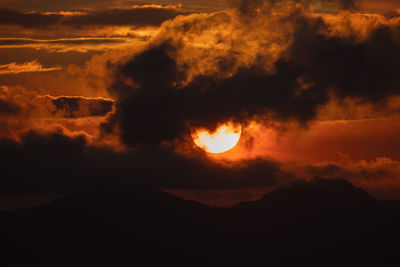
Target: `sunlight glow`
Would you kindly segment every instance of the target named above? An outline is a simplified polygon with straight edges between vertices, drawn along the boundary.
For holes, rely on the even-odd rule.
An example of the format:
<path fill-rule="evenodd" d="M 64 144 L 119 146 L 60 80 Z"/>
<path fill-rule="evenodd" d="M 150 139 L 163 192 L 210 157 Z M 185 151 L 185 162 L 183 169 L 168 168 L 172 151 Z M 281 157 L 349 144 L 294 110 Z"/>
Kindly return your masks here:
<path fill-rule="evenodd" d="M 241 134 L 241 130 L 242 130 L 240 125 L 236 125 L 230 122 L 221 125 L 215 132 L 211 133 L 205 129 L 200 129 L 191 134 L 195 144 L 204 150 L 210 153 L 223 153 L 233 148 L 238 142 L 240 138 Z"/>

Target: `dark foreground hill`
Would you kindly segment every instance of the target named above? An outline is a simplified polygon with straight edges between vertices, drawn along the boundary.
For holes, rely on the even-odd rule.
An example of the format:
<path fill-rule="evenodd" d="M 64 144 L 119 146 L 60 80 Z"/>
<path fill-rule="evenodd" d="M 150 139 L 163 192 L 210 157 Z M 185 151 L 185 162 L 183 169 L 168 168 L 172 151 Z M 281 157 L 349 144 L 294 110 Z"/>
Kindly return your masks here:
<path fill-rule="evenodd" d="M 199 263 L 232 262 L 262 262 L 274 266 L 398 266 L 400 247 L 399 205 L 393 202 L 387 203 L 377 202 L 365 192 L 340 179 L 333 180 L 315 179 L 310 182 L 300 182 L 271 192 L 258 201 L 242 203 L 231 208 L 213 208 L 178 198 L 167 193 L 145 187 L 128 188 L 112 187 L 81 192 L 40 207 L 0 213 L 0 230 L 2 246 L 1 266 L 110 266 L 160 263 L 191 266 Z"/>

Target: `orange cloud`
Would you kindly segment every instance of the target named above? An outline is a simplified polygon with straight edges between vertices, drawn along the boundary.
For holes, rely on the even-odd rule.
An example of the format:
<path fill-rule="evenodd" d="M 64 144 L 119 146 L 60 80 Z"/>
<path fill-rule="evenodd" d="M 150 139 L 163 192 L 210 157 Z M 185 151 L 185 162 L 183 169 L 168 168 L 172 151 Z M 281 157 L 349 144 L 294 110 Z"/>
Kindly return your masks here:
<path fill-rule="evenodd" d="M 0 132 L 0 137 L 6 137 L 14 139 L 18 139 L 19 133 L 34 129 L 40 132 L 49 132 L 60 129 L 68 136 L 85 135 L 89 141 L 93 142 L 100 137 L 99 124 L 105 121 L 107 115 L 113 111 L 113 100 L 105 98 L 99 97 L 65 96 L 60 96 L 40 95 L 35 92 L 27 90 L 21 86 L 14 87 L 0 86 L 0 125 L 2 126 Z"/>
<path fill-rule="evenodd" d="M 21 63 L 21 64 L 14 62 L 8 64 L 0 65 L 0 75 L 9 74 L 17 74 L 27 72 L 45 72 L 61 70 L 62 68 L 58 66 L 57 67 L 53 67 L 47 68 L 42 66 L 38 61 L 34 60 L 33 61 Z"/>
<path fill-rule="evenodd" d="M 0 48 L 25 48 L 44 49 L 53 52 L 62 53 L 70 51 L 87 52 L 87 51 L 100 50 L 120 49 L 127 48 L 143 43 L 149 37 L 106 37 L 108 38 L 100 37 L 78 37 L 76 38 L 67 38 L 46 40 L 27 38 L 0 38 Z M 38 64 L 36 61 L 24 63 L 24 65 L 29 65 Z M 16 66 L 9 66 L 14 68 Z M 11 63 L 15 65 L 17 63 Z"/>

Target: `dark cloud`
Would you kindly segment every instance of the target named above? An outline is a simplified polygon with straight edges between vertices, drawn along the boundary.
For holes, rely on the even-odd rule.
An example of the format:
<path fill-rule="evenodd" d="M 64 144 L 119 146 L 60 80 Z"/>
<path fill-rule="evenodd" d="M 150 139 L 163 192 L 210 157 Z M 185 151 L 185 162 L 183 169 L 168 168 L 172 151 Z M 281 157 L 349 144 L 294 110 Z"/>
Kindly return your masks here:
<path fill-rule="evenodd" d="M 6 139 L 0 139 L 1 153 L 1 159 L 5 167 L 2 172 L 1 184 L 2 192 L 24 190 L 29 190 L 29 188 L 40 191 L 45 191 L 55 185 L 59 187 L 69 188 L 68 184 L 75 183 L 67 177 L 74 177 L 79 173 L 76 169 L 68 168 L 68 161 L 75 160 L 84 149 L 85 141 L 83 137 L 69 138 L 60 134 L 54 134 L 42 137 L 32 132 L 22 136 L 22 143 Z"/>
<path fill-rule="evenodd" d="M 128 40 L 124 38 L 69 38 L 49 40 L 45 40 L 25 38 L 0 38 L 0 46 L 22 46 L 26 45 L 45 44 L 62 44 L 69 45 L 102 44 L 112 44 L 123 43 Z"/>
<path fill-rule="evenodd" d="M 0 8 L 0 25 L 15 25 L 30 28 L 41 28 L 54 26 L 58 25 L 67 26 L 78 28 L 89 26 L 117 26 L 128 25 L 140 27 L 145 26 L 158 26 L 166 20 L 171 19 L 179 15 L 189 14 L 189 12 L 172 7 L 168 7 L 138 6 L 138 7 L 122 9 L 108 9 L 100 11 L 95 11 L 87 13 L 81 13 L 73 15 L 68 15 L 61 13 L 28 13 L 4 8 Z"/>
<path fill-rule="evenodd" d="M 187 109 L 183 109 L 185 104 L 192 104 L 193 100 L 187 98 L 183 95 L 186 91 L 177 92 L 171 84 L 178 79 L 181 74 L 178 69 L 176 61 L 168 54 L 168 50 L 172 52 L 176 48 L 165 42 L 162 46 L 152 48 L 135 57 L 121 69 L 122 75 L 130 77 L 142 85 L 134 95 L 119 101 L 117 105 L 118 119 L 121 125 L 122 131 L 122 137 L 126 142 L 134 144 L 142 142 L 148 143 L 152 143 L 167 139 L 172 139 L 177 137 L 177 130 L 183 128 L 185 121 L 180 118 L 187 116 Z M 117 83 L 113 89 L 120 97 L 124 95 L 132 93 L 132 88 L 124 84 Z"/>
<path fill-rule="evenodd" d="M 87 25 L 102 26 L 113 25 L 117 26 L 122 25 L 132 25 L 140 27 L 143 26 L 158 26 L 167 19 L 172 19 L 178 15 L 190 14 L 187 12 L 171 8 L 146 7 L 142 8 L 122 9 L 113 9 L 91 13 L 84 15 L 66 17 L 63 21 L 63 25 L 66 25 L 76 27 L 89 26 Z"/>
<path fill-rule="evenodd" d="M 24 119 L 33 118 L 57 118 L 61 117 L 68 118 L 78 118 L 104 116 L 111 112 L 114 105 L 114 101 L 108 98 L 75 96 L 54 96 L 46 95 L 42 96 L 21 87 L 17 88 L 9 88 L 5 86 L 0 87 L 0 114 L 11 116 L 21 116 L 20 121 L 23 123 Z"/>
<path fill-rule="evenodd" d="M 20 109 L 19 105 L 13 102 L 7 101 L 4 99 L 0 98 L 0 115 L 4 114 L 8 115 L 10 114 L 15 115 L 19 113 Z"/>
<path fill-rule="evenodd" d="M 115 183 L 130 184 L 144 184 L 159 188 L 196 189 L 194 190 L 251 188 L 260 187 L 273 187 L 290 176 L 281 170 L 278 162 L 258 159 L 246 161 L 237 166 L 225 166 L 217 163 L 203 155 L 189 157 L 163 149 L 158 148 L 124 152 L 116 152 L 109 149 L 92 147 L 86 143 L 84 136 L 68 137 L 60 132 L 48 134 L 41 134 L 31 131 L 21 136 L 21 142 L 5 139 L 0 139 L 0 159 L 4 167 L 2 171 L 0 182 L 1 193 L 60 193 L 73 191 L 83 187 L 99 184 Z"/>
<path fill-rule="evenodd" d="M 29 28 L 38 28 L 47 27 L 59 23 L 63 16 L 54 14 L 49 15 L 45 15 L 37 13 L 25 13 L 10 9 L 0 8 L 0 25 L 16 25 Z"/>
<path fill-rule="evenodd" d="M 358 6 L 357 0 L 292 0 L 292 2 L 296 2 L 301 4 L 305 6 L 314 6 L 317 10 L 324 11 L 336 10 L 345 9 L 345 10 L 354 9 Z M 275 4 L 280 2 L 284 2 L 284 0 L 228 0 L 229 4 L 244 14 L 252 14 L 258 8 L 262 6 L 267 3 L 270 4 Z"/>
<path fill-rule="evenodd" d="M 400 29 L 387 26 L 381 26 L 374 30 L 372 32 L 368 39 L 358 44 L 353 38 L 328 37 L 317 33 L 324 27 L 322 22 L 303 19 L 297 21 L 297 29 L 294 41 L 289 51 L 290 58 L 287 62 L 296 72 L 300 76 L 310 80 L 314 83 L 323 86 L 323 90 L 332 89 L 341 98 L 348 97 L 357 97 L 372 102 L 378 102 L 391 95 L 395 95 L 400 93 L 400 79 L 397 71 L 400 67 L 400 45 L 393 37 L 394 33 Z"/>
<path fill-rule="evenodd" d="M 305 172 L 307 176 L 321 176 L 329 178 L 338 177 L 342 177 L 353 182 L 362 181 L 373 182 L 371 183 L 388 180 L 397 180 L 400 174 L 400 163 L 389 158 L 381 157 L 369 161 L 363 160 L 356 162 L 349 161 L 347 162 L 334 162 L 315 165 L 309 165 L 305 167 Z"/>
<path fill-rule="evenodd" d="M 111 111 L 114 103 L 112 100 L 80 97 L 48 97 L 56 109 L 55 113 L 60 113 L 65 114 L 65 116 L 73 118 L 77 117 L 96 116 L 104 116 Z"/>
<path fill-rule="evenodd" d="M 190 156 L 177 153 L 165 148 L 155 147 L 151 148 L 147 147 L 133 151 L 117 152 L 111 149 L 93 146 L 87 143 L 83 136 L 68 137 L 61 132 L 41 133 L 30 131 L 20 136 L 20 142 L 4 138 L 0 138 L 0 160 L 3 165 L 0 181 L 0 195 L 7 194 L 63 194 L 86 188 L 116 184 L 130 186 L 146 186 L 168 190 L 178 190 L 203 192 L 221 190 L 259 190 L 264 192 L 296 180 L 318 176 L 329 178 L 342 177 L 363 188 L 367 187 L 369 192 L 376 193 L 376 183 L 388 181 L 396 183 L 400 170 L 399 162 L 386 158 L 379 158 L 374 161 L 365 161 L 341 163 L 335 162 L 317 165 L 305 165 L 289 168 L 282 163 L 269 159 L 251 159 L 233 163 L 221 164 L 209 158 L 200 151 Z"/>
<path fill-rule="evenodd" d="M 117 103 L 117 114 L 122 132 L 122 140 L 129 144 L 152 143 L 177 138 L 181 134 L 188 130 L 188 124 L 214 129 L 219 123 L 230 120 L 235 120 L 243 122 L 254 115 L 273 110 L 281 117 L 287 119 L 292 117 L 305 122 L 316 115 L 316 106 L 327 101 L 327 97 L 318 87 L 309 89 L 306 95 L 295 95 L 294 91 L 297 87 L 295 71 L 285 63 L 277 64 L 278 74 L 272 75 L 267 74 L 260 66 L 240 70 L 230 78 L 221 80 L 212 76 L 202 76 L 195 78 L 187 87 L 178 89 L 173 86 L 173 81 L 182 75 L 173 58 L 168 55 L 168 44 L 164 46 L 152 48 L 134 58 L 124 67 L 123 72 L 141 85 L 130 97 L 125 98 Z M 117 83 L 118 91 L 129 90 Z M 153 79 L 156 74 L 158 79 Z"/>
<path fill-rule="evenodd" d="M 189 132 L 190 126 L 200 126 L 213 129 L 220 123 L 230 120 L 238 121 L 244 123 L 255 116 L 271 114 L 275 120 L 285 121 L 294 120 L 304 125 L 315 118 L 318 108 L 326 104 L 333 93 L 338 99 L 353 97 L 365 102 L 383 106 L 387 98 L 400 93 L 400 77 L 398 73 L 400 66 L 400 45 L 393 39 L 393 32 L 398 29 L 387 26 L 381 26 L 375 29 L 367 39 L 360 42 L 351 37 L 341 37 L 324 34 L 328 27 L 321 18 L 310 18 L 300 14 L 291 19 L 294 27 L 293 41 L 286 51 L 274 64 L 275 72 L 265 71 L 265 60 L 261 57 L 248 66 L 239 68 L 233 75 L 221 78 L 218 70 L 211 74 L 196 76 L 184 86 L 180 86 L 187 76 L 188 66 L 177 64 L 177 55 L 181 48 L 181 44 L 167 40 L 160 44 L 151 46 L 146 50 L 132 57 L 128 62 L 117 68 L 116 81 L 110 92 L 118 97 L 116 114 L 111 123 L 119 124 L 122 140 L 131 145 L 146 143 L 158 143 L 176 138 Z M 224 64 L 218 65 L 225 69 Z M 220 62 L 226 62 L 223 57 Z"/>
<path fill-rule="evenodd" d="M 84 65 L 86 61 L 90 59 L 93 55 L 101 53 L 99 51 L 91 50 L 83 52 L 78 50 L 72 50 L 61 53 L 53 53 L 55 52 L 50 50 L 44 49 L 38 49 L 34 47 L 34 45 L 23 46 L 19 47 L 17 45 L 14 47 L 5 47 L 0 49 L 0 65 L 11 63 L 9 62 L 28 62 L 33 59 L 37 59 L 37 61 L 42 63 L 45 66 L 53 66 L 58 64 L 64 67 L 67 67 L 72 64 L 78 65 Z M 10 85 L 15 84 L 24 85 L 23 81 L 18 77 L 19 82 L 16 80 L 13 82 L 1 80 L 1 84 L 6 84 Z M 33 85 L 29 80 L 25 84 L 28 85 Z M 4 76 L 0 77 L 4 79 Z"/>
<path fill-rule="evenodd" d="M 67 0 L 69 1 L 63 0 L 58 1 L 46 0 L 0 0 L 0 6 L 7 7 L 29 11 L 32 10 L 42 10 L 46 11 L 51 10 L 74 10 L 79 7 L 102 7 L 109 6 L 111 1 L 111 4 L 115 4 L 115 2 L 108 0 Z"/>

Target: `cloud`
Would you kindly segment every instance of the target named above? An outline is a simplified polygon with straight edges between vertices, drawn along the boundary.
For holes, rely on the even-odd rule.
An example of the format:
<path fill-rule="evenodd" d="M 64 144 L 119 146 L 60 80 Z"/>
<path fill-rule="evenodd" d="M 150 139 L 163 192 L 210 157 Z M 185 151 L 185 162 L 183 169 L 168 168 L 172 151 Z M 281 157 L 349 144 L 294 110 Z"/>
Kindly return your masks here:
<path fill-rule="evenodd" d="M 85 142 L 83 137 L 70 138 L 62 135 L 49 135 L 48 138 L 41 138 L 33 133 L 29 133 L 22 137 L 23 146 L 13 141 L 6 139 L 1 139 L 0 144 L 3 150 L 1 154 L 1 159 L 6 164 L 11 164 L 3 171 L 2 175 L 1 184 L 4 189 L 3 192 L 16 190 L 15 187 L 28 188 L 36 183 L 35 189 L 46 190 L 46 183 L 60 183 L 54 179 L 56 177 L 65 177 L 63 173 L 69 172 L 65 160 L 70 160 L 80 152 L 84 148 Z M 65 183 L 68 181 L 64 180 L 61 183 Z M 23 174 L 19 179 L 17 176 Z M 43 172 L 47 174 L 42 176 Z M 43 151 L 44 153 L 38 152 Z"/>
<path fill-rule="evenodd" d="M 299 176 L 308 177 L 320 176 L 327 178 L 333 178 L 340 177 L 348 180 L 355 185 L 366 190 L 375 197 L 381 199 L 399 199 L 398 193 L 400 189 L 400 162 L 387 157 L 378 157 L 373 160 L 364 160 L 354 161 L 347 159 L 336 162 L 323 162 L 311 165 L 304 165 L 303 167 L 295 170 Z"/>
<path fill-rule="evenodd" d="M 50 100 L 55 109 L 52 113 L 52 115 L 60 114 L 64 117 L 77 118 L 75 117 L 104 116 L 111 111 L 114 103 L 111 99 L 99 98 L 93 98 L 77 96 L 61 96 L 55 97 L 47 95 L 42 98 Z"/>
<path fill-rule="evenodd" d="M 18 114 L 20 110 L 20 108 L 17 104 L 12 102 L 8 102 L 5 100 L 1 98 L 0 99 L 0 115 L 5 114 Z"/>
<path fill-rule="evenodd" d="M 333 96 L 340 101 L 349 98 L 357 99 L 361 102 L 372 103 L 375 109 L 386 108 L 388 98 L 399 95 L 400 79 L 397 71 L 400 67 L 400 44 L 394 36 L 399 30 L 399 24 L 381 23 L 370 29 L 367 37 L 361 38 L 356 34 L 345 35 L 332 32 L 334 23 L 324 19 L 324 15 L 315 13 L 293 3 L 279 2 L 273 5 L 256 11 L 256 15 L 251 18 L 243 18 L 234 11 L 224 12 L 208 15 L 192 15 L 166 23 L 149 46 L 115 68 L 115 84 L 108 90 L 117 99 L 115 115 L 105 129 L 117 128 L 124 143 L 133 146 L 144 144 L 159 144 L 166 140 L 172 140 L 188 134 L 191 127 L 203 127 L 214 129 L 220 123 L 232 120 L 245 124 L 257 118 L 285 122 L 295 121 L 305 126 L 317 117 L 318 110 L 329 102 Z M 243 32 L 248 27 L 254 29 L 253 33 Z M 264 25 L 259 31 L 255 25 Z M 224 35 L 224 29 L 228 29 L 229 35 Z M 205 41 L 201 46 L 196 41 Z M 337 20 L 343 19 L 339 13 Z"/>
<path fill-rule="evenodd" d="M 109 43 L 113 44 L 114 43 L 121 43 L 125 41 L 125 39 L 121 38 L 69 38 L 61 39 L 45 40 L 25 38 L 1 38 L 0 41 L 0 45 L 5 46 L 20 46 L 36 44 L 75 44 L 79 45 L 84 44 Z"/>
<path fill-rule="evenodd" d="M 0 9 L 0 25 L 14 25 L 26 28 L 43 29 L 56 26 L 64 26 L 78 28 L 93 26 L 114 26 L 129 25 L 138 27 L 149 26 L 159 26 L 163 22 L 179 15 L 189 14 L 189 12 L 182 9 L 178 6 L 143 5 L 123 8 L 108 9 L 102 10 L 82 12 L 78 13 L 64 12 L 47 12 L 42 13 L 36 12 L 25 12 L 3 8 Z"/>
<path fill-rule="evenodd" d="M 30 48 L 47 50 L 51 52 L 56 52 L 63 53 L 71 51 L 76 51 L 84 53 L 90 51 L 101 51 L 115 49 L 119 49 L 130 48 L 136 45 L 140 45 L 150 38 L 147 36 L 131 36 L 129 37 L 109 37 L 105 38 L 99 37 L 86 37 L 68 38 L 45 40 L 41 39 L 23 38 L 0 38 L 0 49 L 9 48 Z"/>
<path fill-rule="evenodd" d="M 386 15 L 391 16 L 395 15 L 399 13 L 398 11 L 400 6 L 400 4 L 398 0 L 387 0 L 376 2 L 378 1 L 368 0 L 364 0 L 359 2 L 362 9 L 367 11 L 370 12 L 379 12 Z"/>
<path fill-rule="evenodd" d="M 378 198 L 398 198 L 400 167 L 399 162 L 388 158 L 379 158 L 369 161 L 354 161 L 331 162 L 315 164 L 290 164 L 266 158 L 260 158 L 244 160 L 237 162 L 218 162 L 206 156 L 204 152 L 198 151 L 190 156 L 175 152 L 169 149 L 161 148 L 129 150 L 117 152 L 111 148 L 97 146 L 88 143 L 85 136 L 77 134 L 68 136 L 60 130 L 55 132 L 42 132 L 28 131 L 18 136 L 19 141 L 4 138 L 0 138 L 0 159 L 4 166 L 0 182 L 0 190 L 2 194 L 23 193 L 47 193 L 56 194 L 72 192 L 84 187 L 91 187 L 103 184 L 116 183 L 128 185 L 145 185 L 162 189 L 193 198 L 193 194 L 198 194 L 198 199 L 203 199 L 205 194 L 230 194 L 234 200 L 241 194 L 246 193 L 242 198 L 253 198 L 278 187 L 297 180 L 312 179 L 316 176 L 332 179 L 338 177 L 346 179 L 357 186 L 366 190 Z"/>
<path fill-rule="evenodd" d="M 313 165 L 308 166 L 306 171 L 310 173 L 312 176 L 335 177 L 340 177 L 352 180 L 361 180 L 372 181 L 388 179 L 400 179 L 400 162 L 384 157 L 379 157 L 374 160 L 366 161 L 368 160 L 362 160 L 355 162 L 351 161 L 324 163 Z"/>
<path fill-rule="evenodd" d="M 99 124 L 104 121 L 107 115 L 113 110 L 114 102 L 110 99 L 99 97 L 67 96 L 60 96 L 40 95 L 33 91 L 20 87 L 12 87 L 0 86 L 0 137 L 7 137 L 17 140 L 20 133 L 28 130 L 33 129 L 43 132 L 53 131 L 55 129 L 61 129 L 70 136 L 78 134 L 84 135 L 89 141 L 98 138 L 99 133 L 98 128 Z"/>
<path fill-rule="evenodd" d="M 66 118 L 78 118 L 98 116 L 104 116 L 108 113 L 111 112 L 114 104 L 113 100 L 107 98 L 97 97 L 71 96 L 61 96 L 39 95 L 34 92 L 30 92 L 22 87 L 16 88 L 11 88 L 4 86 L 0 86 L 0 99 L 4 105 L 4 110 L 15 111 L 17 110 L 22 113 L 24 117 L 49 118 L 65 117 Z M 14 114 L 10 111 L 10 115 L 20 115 L 18 114 Z"/>
<path fill-rule="evenodd" d="M 355 9 L 357 6 L 357 0 L 292 0 L 292 2 L 299 3 L 305 6 L 311 6 L 318 11 L 333 11 Z M 239 10 L 243 14 L 254 14 L 257 8 L 259 8 L 266 4 L 271 5 L 281 2 L 286 2 L 283 0 L 229 0 L 230 5 L 234 7 Z"/>
<path fill-rule="evenodd" d="M 165 21 L 173 18 L 179 15 L 187 15 L 189 12 L 182 10 L 177 6 L 164 6 L 150 5 L 148 6 L 137 6 L 127 9 L 112 9 L 90 13 L 85 15 L 77 16 L 69 16 L 64 19 L 62 23 L 67 26 L 78 27 L 96 25 L 94 26 L 119 25 L 133 25 L 138 27 L 147 26 L 158 26 Z"/>
<path fill-rule="evenodd" d="M 51 0 L 0 0 L 0 6 L 13 8 L 15 9 L 27 11 L 34 10 L 47 11 L 51 10 L 53 14 L 54 13 L 59 13 L 65 10 L 75 10 L 79 9 L 88 10 L 102 10 L 111 8 L 125 8 L 134 6 L 139 5 L 151 6 L 155 7 L 160 5 L 150 4 L 155 1 L 147 0 L 142 1 L 132 0 L 61 0 L 55 2 Z M 166 0 L 163 4 L 171 3 L 171 0 Z M 222 0 L 213 1 L 209 0 L 205 0 L 214 3 Z M 199 1 L 203 2 L 204 0 L 195 0 L 191 2 Z"/>
<path fill-rule="evenodd" d="M 17 74 L 27 72 L 45 72 L 61 70 L 61 67 L 53 67 L 47 68 L 42 66 L 38 61 L 34 60 L 29 62 L 19 63 L 14 62 L 2 65 L 0 65 L 0 75 L 9 74 Z"/>
<path fill-rule="evenodd" d="M 20 142 L 4 138 L 0 139 L 0 159 L 6 167 L 2 171 L 0 182 L 1 193 L 24 192 L 38 193 L 43 192 L 61 193 L 67 191 L 73 191 L 83 186 L 87 186 L 118 181 L 128 184 L 145 184 L 160 188 L 195 189 L 201 190 L 230 188 L 231 189 L 261 187 L 272 187 L 291 177 L 280 170 L 279 162 L 257 159 L 242 162 L 242 165 L 232 166 L 219 164 L 203 155 L 192 157 L 173 152 L 167 149 L 141 150 L 134 151 L 116 152 L 111 149 L 95 147 L 87 144 L 84 136 L 77 135 L 68 137 L 61 132 L 47 133 L 41 133 L 30 131 L 18 137 Z"/>
<path fill-rule="evenodd" d="M 62 16 L 53 14 L 49 15 L 44 15 L 37 13 L 26 13 L 4 8 L 0 8 L 0 24 L 7 25 L 16 25 L 24 27 L 33 28 L 41 28 L 56 24 L 61 20 Z"/>

